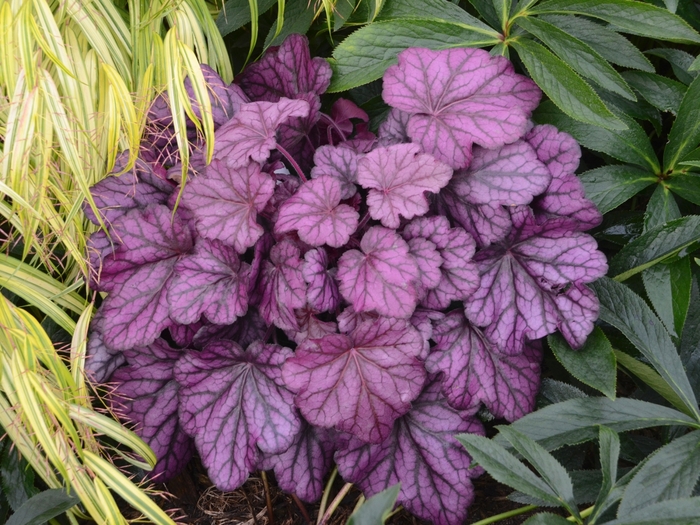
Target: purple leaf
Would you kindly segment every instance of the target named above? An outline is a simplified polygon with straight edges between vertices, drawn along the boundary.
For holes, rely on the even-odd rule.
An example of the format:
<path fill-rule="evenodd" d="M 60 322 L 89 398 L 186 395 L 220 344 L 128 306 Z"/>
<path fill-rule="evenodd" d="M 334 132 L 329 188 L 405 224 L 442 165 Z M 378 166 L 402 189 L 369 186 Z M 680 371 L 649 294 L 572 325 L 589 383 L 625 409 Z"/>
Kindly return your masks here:
<path fill-rule="evenodd" d="M 264 230 L 256 221 L 257 213 L 264 209 L 265 205 L 274 192 L 274 183 L 269 175 L 260 171 L 260 167 L 253 163 L 238 169 L 229 168 L 224 161 L 213 160 L 207 169 L 206 174 L 188 182 L 183 193 L 182 203 L 193 212 L 198 233 L 207 239 L 218 239 L 242 253 L 256 242 L 262 235 Z"/>
<path fill-rule="evenodd" d="M 510 356 L 500 354 L 478 328 L 473 327 L 465 318 L 461 310 L 453 310 L 434 328 L 433 337 L 436 343 L 424 365 L 430 374 L 442 373 L 441 381 L 442 391 L 452 406 L 458 409 L 477 410 L 482 402 L 495 417 L 514 421 L 533 410 L 540 382 L 540 363 L 543 352 L 531 343 L 523 345 L 520 353 Z"/>
<path fill-rule="evenodd" d="M 465 314 L 476 326 L 485 327 L 484 333 L 502 352 L 512 355 L 519 353 L 525 339 L 535 340 L 553 332 L 559 324 L 568 322 L 564 316 L 574 312 L 574 308 L 567 306 L 559 312 L 554 303 L 555 297 L 572 282 L 591 282 L 605 274 L 607 270 L 606 258 L 597 248 L 595 240 L 588 235 L 574 231 L 575 222 L 567 219 L 552 219 L 540 225 L 536 224 L 529 208 L 521 207 L 513 212 L 514 228 L 506 242 L 480 251 L 474 258 L 481 276 L 480 287 L 465 305 Z"/>
<path fill-rule="evenodd" d="M 234 84 L 227 85 L 211 67 L 205 64 L 200 65 L 208 91 L 211 104 L 214 125 L 216 129 L 232 118 L 242 105 L 250 101 L 240 87 Z M 190 78 L 188 76 L 183 83 L 190 100 L 194 114 L 197 118 L 201 119 L 201 109 L 196 99 Z"/>
<path fill-rule="evenodd" d="M 467 432 L 484 435 L 483 427 L 478 420 L 450 407 L 440 392 L 439 383 L 433 381 L 415 402 L 411 411 L 397 421 L 390 435 L 384 442 L 377 444 L 366 444 L 355 438 L 351 439 L 346 449 L 336 452 L 335 459 L 339 472 L 346 481 L 354 483 L 369 497 L 400 481 L 401 487 L 397 502 L 413 514 L 437 525 L 459 525 L 465 520 L 468 507 L 474 499 L 474 490 L 470 479 L 483 473 L 481 468 L 469 469 L 471 458 L 455 439 L 454 434 Z"/>
<path fill-rule="evenodd" d="M 190 459 L 194 451 L 193 440 L 181 429 L 178 418 L 178 398 L 179 384 L 175 380 L 173 370 L 176 362 L 182 354 L 168 346 L 164 341 L 159 339 L 148 347 L 127 351 L 129 365 L 115 371 L 110 380 L 118 384 L 112 395 L 112 403 L 130 420 L 136 424 L 135 431 L 153 450 L 158 460 L 149 476 L 160 482 L 169 480 L 181 471 Z"/>
<path fill-rule="evenodd" d="M 281 97 L 296 98 L 301 94 L 312 93 L 319 95 L 325 92 L 330 82 L 332 71 L 326 60 L 319 57 L 311 58 L 307 37 L 297 34 L 292 34 L 277 48 L 271 48 L 262 59 L 246 68 L 240 78 L 241 88 L 254 100 L 261 100 L 273 102 L 279 101 Z"/>
<path fill-rule="evenodd" d="M 178 214 L 173 215 L 168 207 L 161 205 L 151 205 L 142 210 L 138 209 L 130 210 L 113 224 L 114 235 L 121 240 L 121 244 L 105 263 L 103 273 L 113 276 L 111 290 L 100 310 L 104 316 L 103 329 L 104 344 L 115 350 L 123 350 L 151 344 L 171 322 L 168 315 L 167 289 L 177 261 L 192 250 L 193 244 L 190 230 Z"/>
<path fill-rule="evenodd" d="M 359 313 L 354 310 L 352 306 L 347 306 L 337 317 L 339 332 L 346 334 L 350 333 L 356 329 L 358 325 L 364 321 L 371 320 L 377 320 L 380 316 L 374 312 L 361 312 Z"/>
<path fill-rule="evenodd" d="M 310 306 L 318 312 L 335 311 L 339 305 L 340 297 L 337 284 L 334 278 L 335 270 L 328 271 L 328 257 L 327 252 L 322 248 L 307 251 L 304 257 L 304 262 L 302 270 L 303 278 L 308 285 L 307 290 L 307 301 Z"/>
<path fill-rule="evenodd" d="M 262 463 L 262 469 L 274 469 L 276 480 L 282 490 L 294 494 L 304 501 L 312 503 L 320 499 L 324 489 L 323 481 L 333 464 L 333 454 L 335 450 L 335 440 L 332 432 L 303 423 L 303 427 L 290 448 L 280 454 L 265 456 Z"/>
<path fill-rule="evenodd" d="M 337 277 L 341 295 L 352 304 L 356 312 L 375 311 L 381 315 L 405 318 L 409 318 L 415 309 L 417 298 L 415 287 L 420 277 L 420 273 L 416 261 L 409 255 L 409 246 L 394 230 L 376 226 L 369 229 L 362 238 L 360 245 L 362 252 L 355 250 L 346 251 L 339 260 Z"/>
<path fill-rule="evenodd" d="M 423 350 L 419 357 L 423 360 L 427 359 L 430 349 L 430 341 L 433 335 L 434 324 L 438 324 L 446 316 L 442 312 L 421 308 L 417 308 L 409 321 L 421 334 L 423 336 L 424 344 Z"/>
<path fill-rule="evenodd" d="M 214 341 L 200 352 L 187 352 L 175 366 L 175 376 L 180 385 L 180 421 L 185 431 L 194 437 L 197 449 L 209 476 L 220 490 L 229 491 L 237 489 L 257 467 L 260 451 L 271 454 L 283 452 L 293 444 L 296 435 L 301 429 L 301 424 L 293 405 L 293 395 L 284 387 L 281 377 L 281 366 L 292 353 L 290 349 L 275 345 L 266 345 L 259 341 L 250 345 L 246 351 L 232 341 Z"/>
<path fill-rule="evenodd" d="M 306 101 L 283 98 L 278 102 L 255 102 L 244 104 L 235 116 L 220 128 L 216 133 L 216 144 L 213 158 L 224 160 L 230 167 L 239 168 L 248 165 L 251 160 L 260 164 L 264 163 L 268 158 L 271 151 L 277 147 L 276 134 L 278 127 L 292 117 L 303 117 L 309 114 L 309 106 Z"/>
<path fill-rule="evenodd" d="M 578 167 L 581 155 L 581 150 L 579 145 L 573 137 L 566 133 L 560 131 L 552 125 L 540 125 L 533 127 L 523 139 L 529 143 L 536 151 L 538 159 L 546 165 L 553 177 L 558 177 L 565 174 L 573 174 Z"/>
<path fill-rule="evenodd" d="M 379 126 L 379 146 L 388 146 L 403 143 L 410 142 L 410 138 L 408 135 L 408 124 L 411 114 L 400 110 L 396 108 L 392 108 L 389 113 L 385 121 Z"/>
<path fill-rule="evenodd" d="M 366 199 L 371 218 L 381 221 L 382 225 L 388 228 L 399 228 L 399 214 L 407 219 L 425 214 L 428 210 L 428 202 L 424 192 L 436 193 L 449 183 L 453 171 L 449 166 L 437 161 L 431 155 L 419 154 L 420 148 L 415 144 L 398 144 L 393 146 L 377 148 L 363 157 L 358 163 L 358 183 L 365 188 L 371 188 Z"/>
<path fill-rule="evenodd" d="M 354 209 L 345 204 L 340 204 L 341 198 L 341 184 L 339 180 L 331 176 L 323 176 L 304 183 L 295 194 L 281 205 L 275 228 L 276 233 L 284 233 L 296 230 L 301 240 L 313 246 L 320 246 L 324 244 L 337 248 L 346 244 L 358 225 L 359 215 Z"/>
<path fill-rule="evenodd" d="M 246 265 L 242 268 L 237 253 L 231 248 L 216 240 L 201 239 L 196 245 L 194 253 L 179 260 L 175 266 L 175 274 L 169 287 L 167 296 L 170 307 L 170 316 L 176 323 L 191 324 L 198 320 L 202 314 L 212 323 L 221 325 L 230 324 L 246 313 L 248 306 L 248 289 Z"/>
<path fill-rule="evenodd" d="M 456 194 L 449 185 L 439 193 L 439 197 L 450 217 L 467 231 L 476 241 L 479 247 L 485 247 L 505 239 L 511 229 L 512 225 L 509 213 L 503 206 L 498 204 L 492 205 L 488 204 L 484 205 L 472 204 L 467 197 Z"/>
<path fill-rule="evenodd" d="M 335 322 L 328 322 L 320 320 L 317 316 L 319 312 L 308 306 L 295 310 L 296 319 L 299 327 L 299 330 L 293 330 L 286 332 L 289 338 L 299 344 L 308 339 L 319 339 L 329 334 L 333 334 L 337 333 L 337 326 Z"/>
<path fill-rule="evenodd" d="M 398 64 L 387 69 L 384 78 L 383 99 L 391 106 L 411 114 L 408 124 L 408 135 L 427 152 L 456 169 L 468 167 L 471 157 L 471 149 L 473 142 L 491 150 L 517 140 L 526 132 L 530 115 L 539 102 L 541 93 L 534 82 L 513 72 L 513 65 L 504 57 L 492 57 L 483 49 L 461 48 L 436 51 L 419 48 L 409 48 L 398 55 Z"/>
<path fill-rule="evenodd" d="M 367 125 L 369 121 L 369 117 L 367 113 L 350 100 L 342 98 L 338 98 L 334 103 L 331 109 L 331 118 L 335 125 L 333 130 L 342 132 L 344 136 L 339 138 L 343 141 L 352 134 L 355 127 L 352 120 L 358 121 L 357 132 L 364 133 L 367 129 Z"/>
<path fill-rule="evenodd" d="M 104 344 L 102 333 L 103 317 L 100 310 L 92 319 L 88 335 L 87 346 L 87 353 L 85 361 L 85 371 L 88 378 L 95 383 L 104 383 L 118 367 L 125 363 L 125 358 L 123 352 L 111 349 Z"/>
<path fill-rule="evenodd" d="M 176 345 L 182 348 L 190 346 L 192 343 L 196 334 L 206 324 L 199 320 L 195 322 L 187 325 L 172 324 L 168 327 L 168 331 L 172 339 Z"/>
<path fill-rule="evenodd" d="M 286 122 L 280 125 L 278 133 L 278 144 L 286 150 L 300 165 L 305 171 L 311 166 L 315 149 L 321 142 L 321 136 L 318 124 L 321 117 L 321 101 L 317 95 L 311 93 L 300 95 L 298 100 L 306 102 L 309 106 L 308 114 L 298 117 L 291 118 Z"/>
<path fill-rule="evenodd" d="M 416 237 L 411 239 L 407 239 L 410 251 L 410 255 L 414 258 L 418 266 L 420 274 L 420 286 L 426 291 L 437 287 L 441 281 L 442 275 L 440 268 L 444 262 L 435 244 L 426 238 L 420 237 Z"/>
<path fill-rule="evenodd" d="M 165 204 L 174 188 L 173 184 L 165 179 L 165 173 L 157 173 L 152 165 L 140 159 L 136 159 L 134 166 L 128 171 L 117 176 L 108 176 L 90 188 L 91 195 L 105 222 L 109 224 L 126 213 L 129 209 L 138 208 L 144 208 L 150 204 Z M 120 173 L 126 166 L 129 156 L 129 152 L 123 152 L 117 159 L 112 173 Z M 86 202 L 83 207 L 86 216 L 95 224 L 100 224 L 92 209 Z"/>
<path fill-rule="evenodd" d="M 323 176 L 331 176 L 335 177 L 341 181 L 341 199 L 344 200 L 353 196 L 356 192 L 358 161 L 362 156 L 351 149 L 343 146 L 336 146 L 326 145 L 318 148 L 315 153 L 314 158 L 314 168 L 310 171 L 311 178 L 317 178 Z"/>
<path fill-rule="evenodd" d="M 283 377 L 289 389 L 296 392 L 295 403 L 309 422 L 315 425 L 328 428 L 333 427 L 350 433 L 367 442 L 379 443 L 389 436 L 394 420 L 410 410 L 411 401 L 418 396 L 425 381 L 425 370 L 417 357 L 423 349 L 423 337 L 405 320 L 381 318 L 360 323 L 350 335 L 338 334 L 328 335 L 320 339 L 308 339 L 297 348 L 294 357 L 288 359 L 283 368 Z"/>
<path fill-rule="evenodd" d="M 194 348 L 201 349 L 211 342 L 217 340 L 228 340 L 237 342 L 240 346 L 247 346 L 257 339 L 263 340 L 267 331 L 268 326 L 255 308 L 251 307 L 245 316 L 240 318 L 233 325 L 206 325 L 200 328 L 193 339 L 192 344 Z"/>
<path fill-rule="evenodd" d="M 269 261 L 264 261 L 260 283 L 261 299 L 259 306 L 260 313 L 268 324 L 273 324 L 284 330 L 298 330 L 299 328 L 294 311 L 295 308 L 302 308 L 306 303 L 306 284 L 303 277 L 302 270 L 303 262 L 300 258 L 301 253 L 299 247 L 289 240 L 283 240 L 272 248 Z"/>
<path fill-rule="evenodd" d="M 580 283 L 573 283 L 565 292 L 555 295 L 554 300 L 559 320 L 557 327 L 572 348 L 581 348 L 594 327 L 594 321 L 598 318 L 599 310 L 599 302 L 594 293 L 587 287 Z"/>
<path fill-rule="evenodd" d="M 119 245 L 118 241 L 111 239 L 104 230 L 98 230 L 90 235 L 86 247 L 89 265 L 90 287 L 97 291 L 108 292 L 112 289 L 112 280 L 113 276 L 102 275 L 103 266 L 106 258 L 114 253 L 114 249 Z"/>

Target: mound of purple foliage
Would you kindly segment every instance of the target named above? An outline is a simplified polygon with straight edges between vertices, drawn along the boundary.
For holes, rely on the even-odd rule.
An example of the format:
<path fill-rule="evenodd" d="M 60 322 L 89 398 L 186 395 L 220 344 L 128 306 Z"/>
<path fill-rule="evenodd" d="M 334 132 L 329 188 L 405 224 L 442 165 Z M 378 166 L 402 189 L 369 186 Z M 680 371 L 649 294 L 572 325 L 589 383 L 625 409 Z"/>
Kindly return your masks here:
<path fill-rule="evenodd" d="M 474 495 L 470 479 L 480 473 L 453 435 L 464 432 L 484 433 L 476 413 L 483 405 L 493 416 L 511 421 L 532 410 L 539 385 L 541 350 L 538 339 L 559 330 L 574 348 L 583 344 L 598 314 L 598 301 L 586 284 L 605 274 L 607 265 L 593 238 L 583 232 L 602 220 L 574 174 L 581 153 L 575 140 L 550 126 L 532 126 L 529 117 L 541 98 L 535 83 L 515 73 L 507 60 L 477 49 L 406 49 L 384 76 L 383 98 L 392 108 L 377 137 L 368 130 L 368 115 L 349 100 L 338 99 L 325 114 L 320 97 L 329 85 L 331 71 L 325 60 L 311 57 L 305 37 L 292 36 L 241 75 L 239 85 L 226 86 L 210 68 L 202 66 L 210 87 L 216 133 L 214 159 L 207 167 L 202 156 L 203 144 L 191 124 L 192 172 L 175 212 L 180 166 L 166 99 L 161 97 L 151 108 L 147 138 L 134 169 L 105 179 L 91 189 L 110 234 L 100 230 L 90 240 L 95 289 L 108 293 L 92 325 L 87 366 L 95 380 L 115 382 L 114 402 L 133 422 L 160 459 L 154 472 L 163 480 L 177 474 L 196 448 L 214 483 L 223 490 L 237 489 L 255 469 L 273 469 L 280 486 L 309 502 L 321 497 L 323 478 L 335 462 L 344 479 L 356 484 L 369 496 L 401 481 L 400 503 L 416 515 L 439 524 L 460 524 Z M 114 173 L 122 173 L 126 157 L 121 157 Z"/>

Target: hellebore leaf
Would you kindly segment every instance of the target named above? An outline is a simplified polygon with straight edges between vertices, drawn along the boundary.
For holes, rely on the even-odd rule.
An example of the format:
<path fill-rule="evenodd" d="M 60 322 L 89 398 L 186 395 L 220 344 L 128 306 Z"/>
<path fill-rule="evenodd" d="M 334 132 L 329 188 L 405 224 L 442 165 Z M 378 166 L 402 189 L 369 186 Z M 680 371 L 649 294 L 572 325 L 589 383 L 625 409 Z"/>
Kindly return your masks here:
<path fill-rule="evenodd" d="M 299 328 L 294 312 L 294 308 L 301 308 L 306 305 L 306 284 L 304 280 L 302 270 L 303 262 L 300 258 L 300 248 L 289 240 L 283 240 L 271 249 L 269 261 L 264 261 L 260 280 L 261 300 L 259 306 L 260 313 L 268 324 L 273 324 L 284 330 L 298 330 Z"/>
<path fill-rule="evenodd" d="M 379 146 L 388 146 L 403 143 L 410 142 L 410 138 L 408 135 L 408 124 L 411 114 L 400 110 L 396 108 L 392 108 L 383 123 L 379 126 Z"/>
<path fill-rule="evenodd" d="M 339 305 L 340 297 L 337 284 L 333 276 L 335 272 L 328 270 L 328 256 L 326 251 L 322 248 L 310 250 L 304 255 L 304 263 L 302 269 L 302 273 L 304 280 L 308 285 L 307 290 L 307 301 L 310 306 L 318 312 L 335 311 Z"/>
<path fill-rule="evenodd" d="M 283 368 L 283 377 L 289 389 L 296 392 L 295 403 L 310 424 L 328 428 L 332 427 L 351 433 L 366 442 L 380 443 L 390 435 L 394 420 L 407 412 L 423 387 L 426 375 L 423 365 L 417 358 L 423 347 L 423 337 L 405 320 L 380 318 L 362 322 L 349 334 L 332 334 L 319 339 L 308 339 L 297 348 L 294 356 L 286 361 Z"/>
<path fill-rule="evenodd" d="M 426 370 L 432 374 L 442 373 L 442 391 L 450 405 L 458 409 L 475 410 L 483 403 L 495 417 L 514 421 L 533 410 L 540 383 L 540 365 L 542 354 L 539 346 L 529 342 L 523 346 L 521 353 L 511 356 L 500 354 L 478 328 L 471 325 L 460 310 L 453 310 L 433 329 L 433 337 L 436 343 L 426 361 Z"/>
<path fill-rule="evenodd" d="M 360 245 L 362 252 L 355 250 L 346 251 L 339 260 L 337 277 L 341 295 L 352 304 L 355 311 L 359 313 L 373 310 L 381 315 L 405 318 L 409 318 L 414 311 L 417 301 L 415 286 L 421 276 L 416 262 L 409 254 L 409 245 L 393 230 L 376 226 L 371 228 L 363 235 Z"/>
<path fill-rule="evenodd" d="M 447 165 L 437 161 L 430 155 L 420 154 L 420 147 L 415 144 L 397 144 L 386 148 L 380 147 L 365 155 L 358 163 L 358 183 L 365 188 L 371 188 L 366 200 L 371 218 L 381 221 L 382 225 L 388 228 L 398 228 L 400 223 L 399 216 L 409 219 L 423 215 L 428 211 L 428 202 L 424 192 L 438 193 L 449 182 L 452 175 L 452 169 Z"/>
<path fill-rule="evenodd" d="M 246 351 L 233 341 L 213 341 L 200 352 L 188 352 L 175 365 L 175 376 L 180 385 L 180 421 L 185 431 L 194 438 L 197 449 L 210 477 L 220 490 L 229 491 L 237 489 L 257 467 L 260 452 L 272 454 L 286 451 L 293 443 L 296 435 L 301 429 L 301 423 L 293 406 L 293 397 L 281 381 L 281 365 L 293 353 L 290 349 L 275 345 L 266 345 L 259 341 L 252 343 Z"/>
<path fill-rule="evenodd" d="M 331 176 L 323 176 L 303 183 L 297 193 L 285 201 L 280 207 L 278 218 L 275 227 L 275 233 L 284 233 L 296 230 L 301 240 L 313 246 L 320 246 L 324 244 L 337 248 L 344 246 L 349 240 L 351 234 L 356 230 L 360 215 L 351 207 L 345 204 L 340 204 L 341 198 L 341 181 Z"/>
<path fill-rule="evenodd" d="M 317 149 L 314 156 L 314 167 L 310 173 L 311 177 L 315 178 L 327 175 L 335 177 L 341 181 L 341 199 L 344 200 L 353 196 L 356 192 L 358 161 L 362 156 L 351 149 L 343 146 L 338 146 L 324 145 Z"/>
<path fill-rule="evenodd" d="M 176 263 L 173 277 L 167 295 L 170 308 L 170 316 L 173 321 L 183 324 L 191 324 L 198 320 L 202 314 L 212 323 L 221 325 L 230 324 L 247 312 L 248 304 L 248 287 L 246 265 L 242 267 L 236 251 L 217 240 L 200 239 L 191 255 L 182 258 Z"/>
<path fill-rule="evenodd" d="M 228 166 L 235 168 L 241 168 L 253 161 L 261 164 L 268 160 L 271 151 L 277 147 L 276 134 L 280 125 L 286 122 L 292 117 L 306 117 L 309 113 L 309 103 L 303 100 L 292 100 L 283 98 L 276 102 L 255 102 L 244 104 L 235 116 L 217 130 L 214 154 L 215 159 L 224 160 Z"/>
<path fill-rule="evenodd" d="M 438 51 L 420 48 L 410 48 L 398 54 L 398 64 L 388 68 L 384 76 L 383 99 L 391 106 L 411 114 L 408 123 L 408 135 L 427 152 L 456 169 L 467 168 L 472 158 L 471 150 L 473 142 L 491 150 L 517 140 L 526 132 L 530 115 L 539 102 L 541 93 L 533 81 L 514 73 L 512 64 L 504 57 L 494 57 L 484 50 L 469 48 L 460 48 Z"/>
<path fill-rule="evenodd" d="M 483 427 L 478 420 L 449 406 L 440 392 L 439 382 L 432 382 L 414 403 L 411 411 L 397 420 L 389 437 L 383 442 L 376 444 L 366 444 L 356 438 L 351 438 L 346 448 L 335 453 L 335 459 L 339 472 L 346 481 L 354 483 L 369 497 L 400 481 L 401 488 L 397 502 L 413 514 L 438 525 L 460 525 L 466 517 L 467 508 L 474 499 L 474 490 L 470 479 L 483 473 L 481 468 L 470 469 L 471 458 L 452 436 L 461 432 L 484 434 Z"/>
<path fill-rule="evenodd" d="M 322 495 L 324 486 L 323 481 L 333 464 L 333 454 L 336 448 L 334 436 L 329 430 L 312 426 L 307 423 L 302 423 L 303 427 L 290 448 L 282 453 L 263 457 L 263 469 L 274 469 L 276 481 L 283 490 L 297 495 L 301 500 L 311 503 L 318 501 Z"/>
<path fill-rule="evenodd" d="M 105 178 L 91 187 L 90 192 L 103 219 L 108 225 L 123 215 L 130 209 L 137 208 L 144 208 L 150 204 L 165 204 L 173 191 L 174 185 L 165 179 L 165 171 L 157 172 L 153 165 L 137 158 L 133 168 L 119 175 L 113 175 Z M 112 173 L 116 174 L 122 172 L 128 162 L 129 152 L 123 152 L 117 158 Z M 85 203 L 83 209 L 88 219 L 94 223 L 99 224 L 98 220 L 90 206 Z"/>
<path fill-rule="evenodd" d="M 173 215 L 169 208 L 163 205 L 153 204 L 143 209 L 132 209 L 113 223 L 113 235 L 119 239 L 121 244 L 105 262 L 102 276 L 109 276 L 111 280 L 110 292 L 100 308 L 103 316 L 102 326 L 104 343 L 115 351 L 150 345 L 170 323 L 167 291 L 175 265 L 180 258 L 188 254 L 193 248 L 192 235 L 187 225 L 178 214 Z"/>
<path fill-rule="evenodd" d="M 302 94 L 311 93 L 319 95 L 325 92 L 330 83 L 332 71 L 328 63 L 325 59 L 318 57 L 311 58 L 309 49 L 308 40 L 304 35 L 292 34 L 277 48 L 270 48 L 262 59 L 248 66 L 240 76 L 240 84 L 244 91 L 254 100 L 276 102 L 282 97 L 293 99 Z"/>
<path fill-rule="evenodd" d="M 180 387 L 174 376 L 174 365 L 183 353 L 171 348 L 161 338 L 149 346 L 127 351 L 128 365 L 117 369 L 109 380 L 117 385 L 112 394 L 112 404 L 130 420 L 136 424 L 135 431 L 153 450 L 158 460 L 154 468 L 148 475 L 160 482 L 167 481 L 181 471 L 190 459 L 194 451 L 192 439 L 181 429 L 178 418 L 178 392 Z"/>
<path fill-rule="evenodd" d="M 558 298 L 573 282 L 584 283 L 593 281 L 607 273 L 607 264 L 594 239 L 588 235 L 575 231 L 575 223 L 567 219 L 551 219 L 538 226 L 529 208 L 520 208 L 513 212 L 514 228 L 506 242 L 481 251 L 473 257 L 481 276 L 480 287 L 465 305 L 465 314 L 476 326 L 485 327 L 484 332 L 500 351 L 510 355 L 520 353 L 524 339 L 534 340 L 553 332 L 559 324 L 574 329 L 574 323 L 588 331 L 572 337 L 564 329 L 564 334 L 571 346 L 578 347 L 592 327 L 595 316 L 590 309 L 578 309 L 565 300 L 560 309 Z M 586 319 L 569 319 L 568 315 L 583 312 L 592 315 Z M 584 299 L 583 295 L 573 295 L 578 299 Z M 591 296 L 586 296 L 585 301 L 594 300 Z"/>
<path fill-rule="evenodd" d="M 257 213 L 263 210 L 274 191 L 274 182 L 269 175 L 260 171 L 260 167 L 254 163 L 235 169 L 228 167 L 224 161 L 214 159 L 207 169 L 206 174 L 195 178 L 186 184 L 181 201 L 194 215 L 197 232 L 204 237 L 210 239 L 218 239 L 226 244 L 235 248 L 238 253 L 242 253 L 255 244 L 262 235 L 264 230 L 256 221 Z"/>

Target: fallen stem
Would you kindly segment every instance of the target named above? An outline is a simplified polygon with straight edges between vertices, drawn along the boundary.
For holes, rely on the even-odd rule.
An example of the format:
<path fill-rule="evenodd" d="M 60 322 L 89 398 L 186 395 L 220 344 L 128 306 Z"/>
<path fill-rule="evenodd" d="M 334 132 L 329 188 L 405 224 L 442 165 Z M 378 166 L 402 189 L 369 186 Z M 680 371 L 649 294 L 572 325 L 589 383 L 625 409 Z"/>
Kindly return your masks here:
<path fill-rule="evenodd" d="M 264 487 L 265 496 L 268 514 L 268 519 L 269 525 L 274 525 L 275 521 L 270 492 L 268 481 L 265 471 L 261 471 L 261 475 Z"/>
<path fill-rule="evenodd" d="M 520 515 L 529 512 L 538 508 L 536 505 L 528 505 L 517 509 L 499 514 L 479 521 L 472 524 L 473 525 L 487 525 L 501 521 L 511 517 Z"/>
<path fill-rule="evenodd" d="M 346 483 L 339 492 L 333 500 L 328 508 L 320 520 L 319 525 L 324 525 L 330 518 L 342 501 L 347 494 L 354 485 L 351 483 Z"/>
<path fill-rule="evenodd" d="M 307 510 L 305 506 L 301 500 L 294 494 L 292 494 L 292 498 L 302 514 L 307 524 L 311 524 L 311 520 Z"/>
<path fill-rule="evenodd" d="M 325 513 L 326 508 L 330 491 L 338 473 L 337 466 L 333 470 L 325 487 L 322 497 L 318 513 L 317 524 L 320 524 L 322 517 Z"/>
<path fill-rule="evenodd" d="M 286 159 L 290 163 L 297 173 L 300 178 L 301 178 L 303 182 L 307 182 L 307 179 L 300 167 L 288 151 L 279 144 L 278 143 L 276 148 Z"/>

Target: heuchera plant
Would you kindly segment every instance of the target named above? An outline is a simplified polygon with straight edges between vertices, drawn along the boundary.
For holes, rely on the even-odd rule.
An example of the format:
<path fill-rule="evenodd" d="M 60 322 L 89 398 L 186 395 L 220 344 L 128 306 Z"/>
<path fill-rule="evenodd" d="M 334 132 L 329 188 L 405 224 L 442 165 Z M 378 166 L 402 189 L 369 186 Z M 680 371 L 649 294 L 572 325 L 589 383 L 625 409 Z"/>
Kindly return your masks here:
<path fill-rule="evenodd" d="M 112 175 L 91 189 L 107 228 L 90 239 L 95 288 L 107 294 L 92 325 L 87 366 L 95 380 L 116 382 L 113 400 L 157 453 L 159 480 L 174 476 L 196 449 L 214 482 L 223 490 L 237 489 L 255 469 L 273 469 L 281 487 L 310 502 L 321 496 L 323 479 L 335 461 L 341 475 L 370 496 L 401 481 L 400 503 L 418 516 L 441 525 L 460 524 L 474 495 L 470 479 L 480 473 L 453 435 L 485 432 L 476 414 L 483 406 L 496 417 L 513 421 L 534 408 L 542 354 L 538 339 L 559 330 L 574 348 L 583 344 L 598 314 L 598 300 L 586 285 L 606 273 L 606 260 L 586 231 L 602 220 L 574 174 L 581 154 L 575 140 L 550 126 L 533 126 L 529 119 L 541 96 L 533 81 L 514 73 L 510 62 L 477 49 L 407 49 L 385 74 L 383 98 L 393 108 L 376 136 L 368 130 L 368 116 L 349 100 L 337 100 L 326 115 L 320 97 L 329 85 L 331 71 L 325 60 L 310 57 L 306 39 L 295 34 L 242 74 L 238 85 L 227 86 L 206 66 L 217 127 L 214 160 L 206 166 L 195 126 L 191 126 L 192 172 L 177 207 L 179 160 L 163 97 L 151 107 L 149 134 L 136 165 L 125 172 L 125 154 Z"/>

